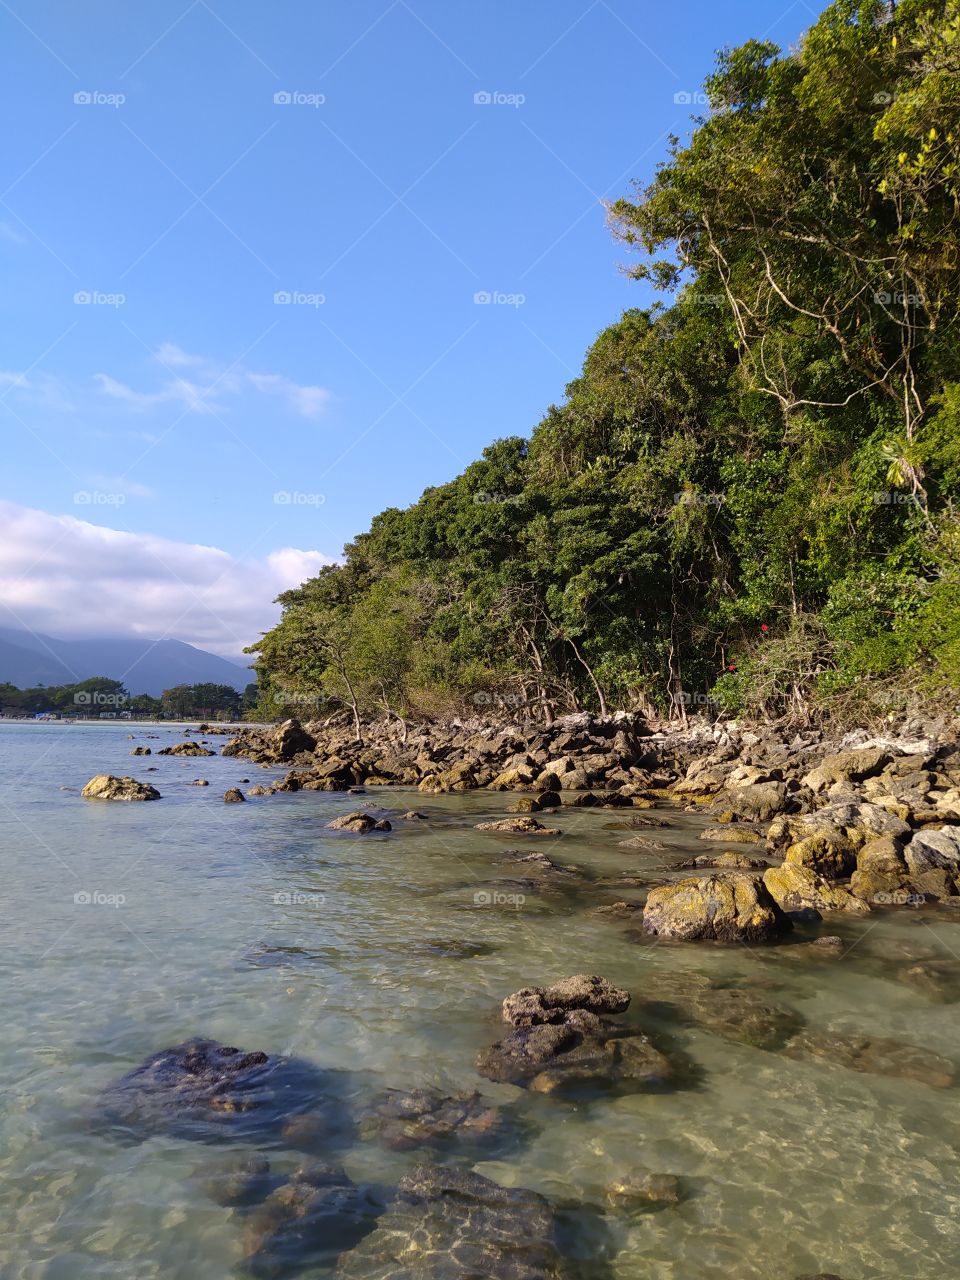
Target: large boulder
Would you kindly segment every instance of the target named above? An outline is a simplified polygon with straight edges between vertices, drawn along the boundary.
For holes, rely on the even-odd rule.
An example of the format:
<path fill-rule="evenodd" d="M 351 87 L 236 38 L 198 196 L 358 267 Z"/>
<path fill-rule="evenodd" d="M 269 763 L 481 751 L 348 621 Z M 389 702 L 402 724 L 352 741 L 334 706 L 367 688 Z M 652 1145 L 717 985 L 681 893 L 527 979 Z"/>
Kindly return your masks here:
<path fill-rule="evenodd" d="M 338 1260 L 336 1280 L 560 1280 L 572 1273 L 565 1262 L 554 1214 L 546 1199 L 524 1188 L 505 1188 L 479 1174 L 451 1167 L 422 1164 L 400 1179 L 394 1201 L 379 1220 L 375 1230 Z"/>
<path fill-rule="evenodd" d="M 194 741 L 186 741 L 160 749 L 156 754 L 166 756 L 206 757 L 213 756 L 215 752 Z"/>
<path fill-rule="evenodd" d="M 880 774 L 893 758 L 889 750 L 874 747 L 828 755 L 817 768 L 808 773 L 802 780 L 803 784 L 816 793 L 838 784 L 849 784 Z"/>
<path fill-rule="evenodd" d="M 955 876 L 960 873 L 960 826 L 949 826 L 939 830 L 927 829 L 916 832 L 903 850 L 904 859 L 911 874 L 916 877 L 934 869 L 945 869 Z"/>
<path fill-rule="evenodd" d="M 822 912 L 837 911 L 863 915 L 869 914 L 870 908 L 866 903 L 843 887 L 831 884 L 810 867 L 786 862 L 781 866 L 771 867 L 763 874 L 763 882 L 772 897 L 784 911 L 794 911 L 809 908 Z"/>
<path fill-rule="evenodd" d="M 768 821 L 783 812 L 788 803 L 788 792 L 784 783 L 772 781 L 750 785 L 726 792 L 716 800 L 711 811 L 724 822 L 758 822 Z"/>
<path fill-rule="evenodd" d="M 297 719 L 289 719 L 281 724 L 276 730 L 274 742 L 276 759 L 281 762 L 288 762 L 301 752 L 311 752 L 315 750 L 317 745 L 316 739 L 305 730 Z"/>
<path fill-rule="evenodd" d="M 769 942 L 780 938 L 792 928 L 791 922 L 772 897 L 759 876 L 730 874 L 688 879 L 651 889 L 644 908 L 643 927 L 648 932 L 665 938 L 689 941 L 746 942 Z"/>
<path fill-rule="evenodd" d="M 280 1133 L 291 1117 L 324 1107 L 324 1095 L 333 1085 L 332 1073 L 324 1073 L 306 1061 L 223 1045 L 213 1040 L 195 1038 L 156 1053 L 139 1066 L 108 1085 L 99 1099 L 98 1118 L 104 1125 L 139 1139 L 162 1133 L 207 1141 L 229 1137 L 244 1138 Z"/>
<path fill-rule="evenodd" d="M 121 777 L 103 774 L 94 776 L 82 789 L 81 796 L 101 800 L 134 801 L 145 801 L 161 799 L 161 795 L 157 789 L 148 784 L 140 782 L 129 776 Z"/>

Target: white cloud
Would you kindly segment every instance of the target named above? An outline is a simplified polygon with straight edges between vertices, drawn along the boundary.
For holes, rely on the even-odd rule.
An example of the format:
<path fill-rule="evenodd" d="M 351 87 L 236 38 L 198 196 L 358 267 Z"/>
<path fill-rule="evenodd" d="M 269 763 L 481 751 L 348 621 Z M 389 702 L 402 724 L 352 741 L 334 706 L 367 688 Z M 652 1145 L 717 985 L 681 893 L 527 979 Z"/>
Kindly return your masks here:
<path fill-rule="evenodd" d="M 297 415 L 313 419 L 320 416 L 332 397 L 327 389 L 311 384 L 301 384 L 279 373 L 262 373 L 246 369 L 240 365 L 220 366 L 203 356 L 190 353 L 173 343 L 162 343 L 154 354 L 154 359 L 169 376 L 158 389 L 143 391 L 137 390 L 105 373 L 96 373 L 95 378 L 106 395 L 138 410 L 148 410 L 164 403 L 178 403 L 191 412 L 226 412 L 222 399 L 238 396 L 249 390 L 278 398 Z M 193 370 L 193 377 L 188 379 L 176 371 Z"/>
<path fill-rule="evenodd" d="M 281 592 L 299 584 L 333 560 L 319 551 L 283 547 L 257 559 L 240 560 L 220 548 L 184 543 L 153 535 L 114 530 L 72 517 L 55 515 L 0 500 L 0 625 L 30 628 L 62 638 L 109 635 L 155 639 L 169 636 L 232 658 L 278 620 L 279 608 L 271 602 Z"/>

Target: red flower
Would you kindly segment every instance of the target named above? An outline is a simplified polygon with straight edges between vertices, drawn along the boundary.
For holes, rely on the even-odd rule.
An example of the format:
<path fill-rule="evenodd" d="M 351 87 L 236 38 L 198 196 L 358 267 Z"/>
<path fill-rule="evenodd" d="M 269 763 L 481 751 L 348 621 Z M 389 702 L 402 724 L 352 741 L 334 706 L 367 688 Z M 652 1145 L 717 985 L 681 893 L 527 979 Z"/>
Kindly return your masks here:
<path fill-rule="evenodd" d="M 761 628 L 760 628 L 762 632 L 766 632 L 769 630 L 769 626 L 766 624 L 761 624 Z"/>

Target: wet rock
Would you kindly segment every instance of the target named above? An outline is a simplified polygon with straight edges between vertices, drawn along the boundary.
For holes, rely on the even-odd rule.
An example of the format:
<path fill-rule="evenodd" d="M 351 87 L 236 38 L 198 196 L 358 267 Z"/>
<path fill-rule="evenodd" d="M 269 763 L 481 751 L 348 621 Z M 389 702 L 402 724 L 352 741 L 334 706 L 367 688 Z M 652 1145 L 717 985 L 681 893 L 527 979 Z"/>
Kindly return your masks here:
<path fill-rule="evenodd" d="M 631 919 L 638 915 L 642 915 L 643 908 L 641 904 L 630 903 L 625 901 L 619 901 L 614 903 L 602 905 L 595 908 L 595 913 L 601 915 L 617 918 Z"/>
<path fill-rule="evenodd" d="M 787 1042 L 784 1051 L 789 1057 L 831 1063 L 859 1072 L 917 1081 L 936 1088 L 949 1088 L 954 1082 L 955 1069 L 951 1062 L 927 1049 L 899 1041 L 854 1034 L 840 1034 L 807 1030 Z"/>
<path fill-rule="evenodd" d="M 208 780 L 204 779 L 196 779 L 189 785 L 204 787 L 210 785 Z"/>
<path fill-rule="evenodd" d="M 138 746 L 131 750 L 130 754 L 133 756 L 148 756 L 152 754 L 151 748 L 143 746 Z"/>
<path fill-rule="evenodd" d="M 257 784 L 249 788 L 248 795 L 260 797 L 272 794 L 269 788 L 259 784 Z"/>
<path fill-rule="evenodd" d="M 263 1154 L 243 1154 L 230 1157 L 203 1171 L 198 1180 L 201 1190 L 216 1203 L 226 1207 L 244 1207 L 262 1200 L 269 1192 L 272 1185 L 269 1159 Z"/>
<path fill-rule="evenodd" d="M 160 1133 L 202 1140 L 227 1137 L 242 1138 L 279 1133 L 291 1116 L 326 1106 L 325 1097 L 333 1087 L 333 1076 L 305 1061 L 258 1051 L 249 1052 L 208 1039 L 195 1038 L 156 1053 L 139 1066 L 108 1085 L 98 1102 L 97 1117 L 103 1126 L 139 1140 Z"/>
<path fill-rule="evenodd" d="M 793 1010 L 769 1003 L 751 990 L 716 984 L 708 978 L 691 975 L 684 980 L 680 975 L 663 975 L 658 981 L 648 982 L 644 989 L 644 997 L 674 1007 L 682 1017 L 725 1039 L 767 1051 L 779 1050 L 804 1027 L 804 1019 Z"/>
<path fill-rule="evenodd" d="M 291 1269 L 301 1270 L 306 1266 L 330 1265 L 338 1255 L 353 1248 L 371 1229 L 376 1215 L 376 1208 L 368 1193 L 354 1184 L 340 1166 L 316 1163 L 303 1166 L 249 1213 L 243 1237 L 243 1269 L 252 1275 L 268 1277 L 290 1274 Z"/>
<path fill-rule="evenodd" d="M 517 817 L 475 824 L 475 829 L 499 833 L 526 834 L 540 836 L 558 836 L 562 833 L 559 830 L 545 827 L 534 818 L 530 817 Z"/>
<path fill-rule="evenodd" d="M 681 1196 L 680 1180 L 675 1175 L 655 1173 L 645 1169 L 634 1169 L 624 1176 L 609 1184 L 606 1189 L 606 1199 L 616 1209 L 654 1209 L 679 1203 Z"/>
<path fill-rule="evenodd" d="M 664 828 L 672 825 L 668 820 L 645 814 L 632 814 L 627 817 L 602 824 L 604 829 L 621 830 L 657 828 Z"/>
<path fill-rule="evenodd" d="M 524 1188 L 505 1188 L 480 1175 L 451 1167 L 421 1165 L 400 1180 L 395 1199 L 372 1232 L 357 1247 L 340 1258 L 336 1274 L 338 1280 L 562 1280 L 572 1274 L 564 1260 L 556 1220 L 547 1200 Z"/>
<path fill-rule="evenodd" d="M 391 825 L 386 819 L 377 819 L 362 811 L 356 811 L 340 817 L 326 824 L 327 829 L 357 833 L 366 833 L 370 831 L 391 831 Z"/>
<path fill-rule="evenodd" d="M 865 915 L 870 913 L 869 905 L 839 885 L 832 885 L 807 866 L 785 863 L 778 867 L 771 867 L 763 874 L 763 882 L 771 896 L 784 911 L 795 911 L 810 907 L 819 912 L 845 912 L 850 914 Z"/>
<path fill-rule="evenodd" d="M 548 874 L 579 879 L 585 879 L 584 871 L 577 867 L 565 866 L 556 862 L 545 854 L 538 851 L 527 853 L 520 851 L 509 850 L 502 860 L 522 864 L 532 872 L 541 871 Z"/>
<path fill-rule="evenodd" d="M 477 1068 L 481 1076 L 547 1093 L 569 1086 L 614 1085 L 637 1089 L 661 1087 L 674 1075 L 671 1064 L 640 1031 L 601 1017 L 594 1011 L 621 1011 L 629 1001 L 629 995 L 598 977 L 581 975 L 544 988 L 526 988 L 504 1000 L 503 1016 L 515 1029 L 477 1057 Z"/>
<path fill-rule="evenodd" d="M 763 842 L 760 834 L 754 830 L 747 828 L 738 828 L 734 834 L 728 827 L 721 826 L 719 827 L 709 827 L 703 830 L 698 837 L 702 840 L 754 844 Z"/>
<path fill-rule="evenodd" d="M 772 897 L 759 876 L 729 874 L 687 879 L 650 890 L 644 910 L 643 926 L 646 932 L 665 938 L 690 941 L 743 942 L 753 943 L 774 941 L 790 931 L 792 924 Z"/>
<path fill-rule="evenodd" d="M 81 796 L 100 800 L 125 801 L 147 801 L 160 799 L 161 795 L 152 785 L 139 782 L 130 776 L 96 775 L 82 788 Z"/>
<path fill-rule="evenodd" d="M 587 1010 L 592 1013 L 620 1013 L 627 1009 L 631 1000 L 628 992 L 614 986 L 604 978 L 597 975 L 578 975 L 562 980 L 548 987 L 534 987 L 522 989 L 505 998 L 502 1007 L 502 1018 L 516 1027 L 563 1021 L 565 1014 L 573 1010 Z"/>
<path fill-rule="evenodd" d="M 908 985 L 936 1003 L 955 1003 L 960 1001 L 960 965 L 950 960 L 924 960 L 915 964 L 898 967 L 895 974 L 897 980 Z"/>
<path fill-rule="evenodd" d="M 662 842 L 648 837 L 635 836 L 617 842 L 617 847 L 630 850 L 657 851 L 662 851 L 668 847 Z"/>
<path fill-rule="evenodd" d="M 478 1092 L 447 1095 L 434 1088 L 421 1088 L 410 1091 L 388 1090 L 375 1100 L 369 1113 L 361 1122 L 361 1136 L 375 1138 L 392 1150 L 405 1151 L 432 1144 L 475 1142 L 496 1137 L 504 1129 L 504 1120 L 500 1109 L 484 1101 Z"/>
<path fill-rule="evenodd" d="M 228 788 L 223 797 L 225 803 L 244 803 L 246 798 L 239 788 Z"/>
<path fill-rule="evenodd" d="M 438 938 L 406 944 L 404 950 L 410 953 L 423 956 L 453 959 L 472 959 L 492 954 L 495 949 L 492 945 L 482 942 Z"/>
<path fill-rule="evenodd" d="M 732 851 L 728 851 L 715 856 L 709 855 L 701 855 L 677 864 L 677 869 L 695 869 L 758 870 L 768 868 L 770 864 L 764 859 L 752 858 L 746 855 Z"/>
<path fill-rule="evenodd" d="M 414 810 L 410 810 L 402 814 L 401 819 L 409 821 L 428 821 L 428 815 L 419 812 Z"/>
<path fill-rule="evenodd" d="M 187 741 L 160 749 L 156 754 L 166 756 L 185 756 L 190 757 L 205 756 L 213 756 L 215 753 L 194 741 Z"/>

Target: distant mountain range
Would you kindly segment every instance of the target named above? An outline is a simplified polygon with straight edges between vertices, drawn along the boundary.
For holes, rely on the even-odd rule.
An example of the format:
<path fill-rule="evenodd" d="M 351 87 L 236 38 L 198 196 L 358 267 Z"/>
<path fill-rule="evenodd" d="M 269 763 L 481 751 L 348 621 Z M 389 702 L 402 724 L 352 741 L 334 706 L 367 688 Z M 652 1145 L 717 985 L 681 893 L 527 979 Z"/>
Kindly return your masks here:
<path fill-rule="evenodd" d="M 109 637 L 98 639 L 62 640 L 38 633 L 0 627 L 0 683 L 9 682 L 20 688 L 71 684 L 97 675 L 121 680 L 131 694 L 147 693 L 155 697 L 174 685 L 206 682 L 228 684 L 241 692 L 254 678 L 254 673 L 228 660 L 180 641 L 171 639 L 155 641 Z"/>

